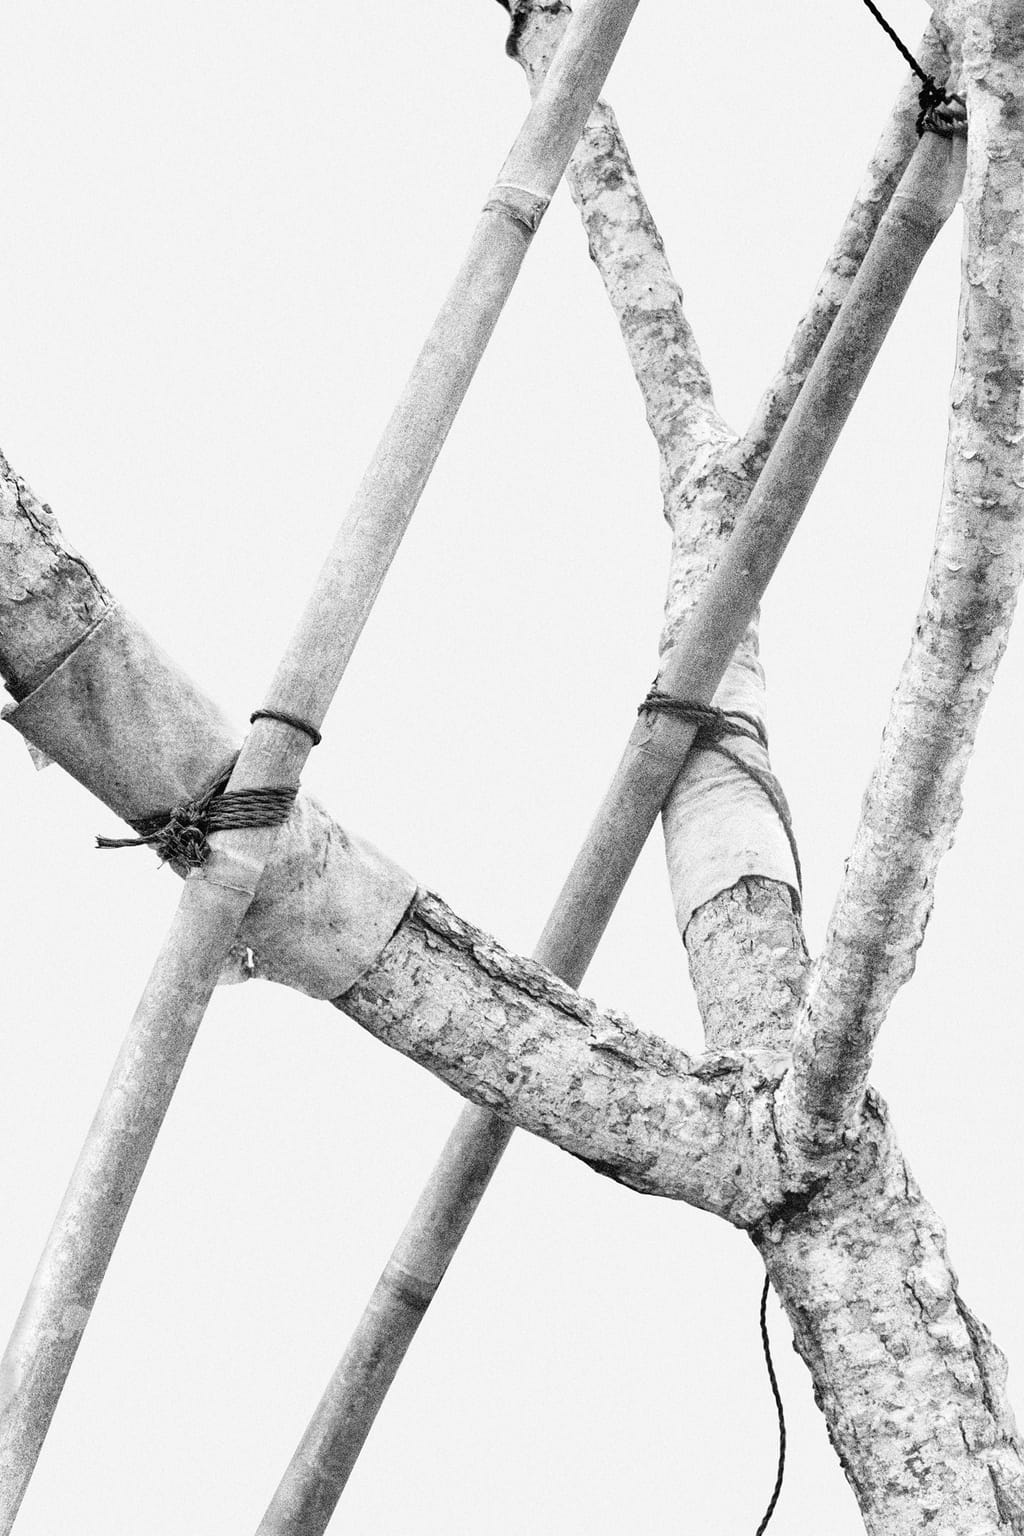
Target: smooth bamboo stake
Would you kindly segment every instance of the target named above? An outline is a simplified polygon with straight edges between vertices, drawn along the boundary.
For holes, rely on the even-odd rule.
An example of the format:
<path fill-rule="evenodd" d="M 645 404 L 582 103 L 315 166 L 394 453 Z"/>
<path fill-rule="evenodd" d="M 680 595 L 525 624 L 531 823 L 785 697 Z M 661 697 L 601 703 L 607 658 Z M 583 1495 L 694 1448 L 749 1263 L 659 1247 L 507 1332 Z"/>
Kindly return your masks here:
<path fill-rule="evenodd" d="M 313 590 L 268 693 L 267 706 L 321 724 L 365 621 L 516 276 L 533 233 L 562 175 L 639 0 L 594 0 L 576 14 L 486 204 L 462 268 L 444 304 Z M 143 994 L 54 1225 L 0 1369 L 8 1391 L 0 1421 L 0 1532 L 11 1528 L 127 1212 L 219 974 L 273 846 L 274 830 L 215 835 L 209 864 L 185 882 L 181 902 Z M 311 746 L 307 737 L 280 722 L 260 720 L 252 727 L 231 777 L 230 790 L 296 784 Z"/>
<path fill-rule="evenodd" d="M 891 200 L 858 273 L 777 438 L 723 555 L 677 644 L 663 658 L 658 687 L 678 698 L 710 703 L 824 467 L 917 268 L 958 199 L 964 164 L 962 143 L 925 135 Z M 321 1536 L 410 1343 L 514 1129 L 473 1105 L 461 1115 L 258 1528 L 257 1536 Z M 668 715 L 640 715 L 618 768 L 534 952 L 534 958 L 575 987 L 580 984 L 626 881 L 693 742 L 694 726 Z"/>

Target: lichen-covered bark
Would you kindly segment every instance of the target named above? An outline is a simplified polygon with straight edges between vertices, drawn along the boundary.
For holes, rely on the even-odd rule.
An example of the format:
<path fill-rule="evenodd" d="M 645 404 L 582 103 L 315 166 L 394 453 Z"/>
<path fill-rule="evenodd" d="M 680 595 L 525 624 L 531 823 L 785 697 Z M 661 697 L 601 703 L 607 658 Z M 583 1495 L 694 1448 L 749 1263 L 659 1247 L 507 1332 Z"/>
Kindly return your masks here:
<path fill-rule="evenodd" d="M 867 1078 L 873 1041 L 896 991 L 911 976 L 931 910 L 938 864 L 951 842 L 962 804 L 962 787 L 980 717 L 1007 640 L 1024 568 L 1024 210 L 1021 195 L 1024 132 L 1024 21 L 1018 7 L 975 7 L 963 41 L 963 65 L 970 125 L 964 203 L 966 215 L 959 346 L 951 399 L 948 447 L 935 551 L 908 655 L 892 703 L 881 749 L 796 1040 L 791 1108 L 805 1121 L 804 1134 L 826 1135 L 854 1114 Z"/>

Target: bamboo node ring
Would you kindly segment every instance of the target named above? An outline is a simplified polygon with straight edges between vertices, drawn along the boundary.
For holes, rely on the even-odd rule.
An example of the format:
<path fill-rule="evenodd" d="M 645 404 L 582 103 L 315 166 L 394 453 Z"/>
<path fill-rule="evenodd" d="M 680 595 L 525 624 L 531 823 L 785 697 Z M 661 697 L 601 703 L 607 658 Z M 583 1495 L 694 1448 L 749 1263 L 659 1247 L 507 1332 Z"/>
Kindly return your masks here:
<path fill-rule="evenodd" d="M 500 182 L 493 186 L 483 207 L 484 212 L 502 213 L 530 236 L 535 233 L 550 202 L 549 196 L 512 183 Z"/>

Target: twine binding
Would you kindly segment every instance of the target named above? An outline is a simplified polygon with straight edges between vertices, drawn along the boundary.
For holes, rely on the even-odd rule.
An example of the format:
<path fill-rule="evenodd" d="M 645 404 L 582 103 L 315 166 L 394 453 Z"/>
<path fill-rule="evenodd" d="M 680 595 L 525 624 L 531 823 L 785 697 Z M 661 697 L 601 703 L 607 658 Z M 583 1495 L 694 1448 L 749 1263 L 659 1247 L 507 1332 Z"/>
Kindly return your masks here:
<path fill-rule="evenodd" d="M 309 737 L 314 748 L 322 742 L 321 733 L 312 725 L 299 717 L 285 712 L 267 708 L 262 708 L 254 711 L 250 717 L 250 724 L 261 718 L 271 719 L 287 725 Z"/>
<path fill-rule="evenodd" d="M 747 761 L 722 743 L 721 737 L 728 735 L 739 736 L 758 743 L 767 753 L 768 747 L 767 736 L 759 721 L 753 716 L 741 711 L 724 711 L 714 706 L 675 698 L 652 687 L 637 712 L 658 712 L 671 714 L 697 725 L 693 747 L 716 752 L 724 757 L 757 785 L 774 809 L 786 834 L 795 868 L 798 892 L 802 899 L 802 869 L 790 812 L 782 787 L 774 774 Z"/>
<path fill-rule="evenodd" d="M 943 137 L 966 135 L 967 129 L 966 103 L 963 98 L 955 93 L 948 93 L 926 72 L 879 10 L 872 0 L 864 0 L 865 5 L 912 70 L 922 83 L 918 98 L 920 110 L 916 122 L 916 127 L 919 138 L 925 132 L 931 132 Z"/>
<path fill-rule="evenodd" d="M 96 847 L 102 849 L 148 846 L 154 849 L 162 861 L 182 865 L 191 870 L 201 868 L 210 856 L 209 835 L 218 831 L 275 827 L 286 822 L 297 794 L 296 787 L 265 787 L 227 792 L 226 787 L 234 766 L 234 759 L 209 789 L 196 798 L 170 810 L 153 813 L 134 822 L 139 837 L 114 839 L 97 836 Z"/>

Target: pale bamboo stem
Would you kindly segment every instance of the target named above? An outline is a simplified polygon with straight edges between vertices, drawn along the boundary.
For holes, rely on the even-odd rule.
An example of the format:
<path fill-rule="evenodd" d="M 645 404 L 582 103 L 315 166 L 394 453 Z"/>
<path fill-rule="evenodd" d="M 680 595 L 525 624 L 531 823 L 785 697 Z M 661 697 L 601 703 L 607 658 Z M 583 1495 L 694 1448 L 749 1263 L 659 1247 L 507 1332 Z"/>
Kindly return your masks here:
<path fill-rule="evenodd" d="M 939 864 L 951 844 L 962 807 L 962 789 L 982 713 L 1007 641 L 1024 574 L 1024 532 L 1020 440 L 1024 400 L 1024 291 L 1020 255 L 1024 232 L 1018 187 L 1024 143 L 1017 106 L 1022 52 L 1015 34 L 993 24 L 989 7 L 982 7 L 965 47 L 965 73 L 970 121 L 958 350 L 951 395 L 944 478 L 933 554 L 921 603 L 827 932 L 793 1039 L 793 1071 L 782 1100 L 793 1130 L 806 1142 L 827 1146 L 857 1120 L 871 1064 L 873 1045 L 897 991 L 912 975 L 932 909 Z M 966 67 L 969 52 L 976 58 L 974 75 Z"/>
<path fill-rule="evenodd" d="M 468 1104 L 461 1112 L 400 1239 L 379 1278 L 357 1326 L 259 1526 L 259 1536 L 325 1531 L 360 1451 L 417 1330 L 515 1129 L 485 1109 Z"/>
<path fill-rule="evenodd" d="M 733 533 L 697 605 L 684 622 L 674 646 L 664 655 L 657 685 L 662 692 L 708 704 L 798 522 L 920 262 L 957 201 L 963 170 L 962 140 L 947 141 L 926 134 L 897 189 L 858 274 L 775 443 Z M 640 715 L 615 775 L 540 941 L 546 950 L 576 949 L 590 957 L 693 739 L 693 726 L 663 714 Z"/>
<path fill-rule="evenodd" d="M 791 408 L 847 290 L 852 269 L 856 269 L 872 239 L 880 217 L 918 142 L 915 127 L 919 106 L 920 80 L 909 71 L 869 165 L 863 182 L 817 286 L 816 293 L 789 345 L 783 365 L 764 393 L 753 418 L 734 454 L 753 478 L 758 473 Z M 949 71 L 948 51 L 933 21 L 926 29 L 914 54 L 924 70 L 940 82 L 945 80 Z"/>
<path fill-rule="evenodd" d="M 321 724 L 377 593 L 513 283 L 540 217 L 553 194 L 639 0 L 592 0 L 572 24 L 493 188 L 463 264 L 344 522 L 270 688 L 267 706 Z M 186 881 L 175 919 L 147 985 L 51 1234 L 0 1372 L 14 1387 L 0 1417 L 0 1532 L 12 1526 L 124 1219 L 221 969 L 272 848 L 275 832 L 217 833 L 208 865 Z M 307 737 L 276 721 L 258 720 L 242 748 L 229 788 L 296 784 L 311 746 Z"/>
<path fill-rule="evenodd" d="M 957 201 L 963 158 L 945 142 L 928 135 L 918 148 L 758 480 L 742 517 L 678 644 L 663 657 L 659 687 L 678 696 L 709 703 L 815 486 L 915 271 Z M 427 1186 L 421 1199 L 258 1527 L 258 1536 L 322 1536 L 416 1328 L 487 1185 L 480 1172 L 491 1139 L 495 1164 L 509 1138 L 484 1112 L 472 1107 L 463 1111 Z M 623 887 L 692 743 L 694 727 L 670 716 L 640 716 L 608 792 L 539 941 L 533 958 L 574 987 L 581 981 Z M 416 1278 L 404 1291 L 395 1289 L 391 1268 Z M 445 1203 L 453 1195 L 466 1205 L 458 1212 Z"/>

